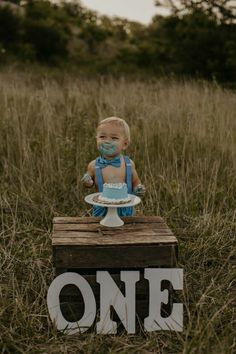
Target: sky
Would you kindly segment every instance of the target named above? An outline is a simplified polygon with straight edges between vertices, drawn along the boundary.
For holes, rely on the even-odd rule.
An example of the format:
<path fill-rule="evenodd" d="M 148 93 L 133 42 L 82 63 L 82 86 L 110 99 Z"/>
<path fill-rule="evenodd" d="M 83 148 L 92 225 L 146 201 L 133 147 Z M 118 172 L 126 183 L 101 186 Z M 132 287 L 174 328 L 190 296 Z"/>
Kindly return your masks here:
<path fill-rule="evenodd" d="M 132 20 L 140 22 L 144 24 L 151 22 L 152 17 L 156 14 L 167 14 L 167 11 L 164 9 L 159 9 L 154 6 L 154 0 L 81 0 L 81 4 L 86 7 L 90 9 L 94 10 L 101 14 L 104 14 L 110 16 L 114 16 L 123 17 Z"/>

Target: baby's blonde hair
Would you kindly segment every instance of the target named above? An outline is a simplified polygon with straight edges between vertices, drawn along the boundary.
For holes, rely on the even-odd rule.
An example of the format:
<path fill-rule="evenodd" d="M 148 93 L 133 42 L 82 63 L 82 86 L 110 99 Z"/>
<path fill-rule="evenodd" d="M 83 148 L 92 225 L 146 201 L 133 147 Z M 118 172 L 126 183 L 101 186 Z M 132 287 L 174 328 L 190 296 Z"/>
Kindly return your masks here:
<path fill-rule="evenodd" d="M 129 126 L 124 119 L 116 117 L 109 117 L 104 119 L 100 121 L 99 121 L 97 129 L 101 126 L 100 125 L 108 123 L 114 123 L 123 128 L 125 136 L 128 141 L 129 144 L 130 142 L 130 130 Z"/>

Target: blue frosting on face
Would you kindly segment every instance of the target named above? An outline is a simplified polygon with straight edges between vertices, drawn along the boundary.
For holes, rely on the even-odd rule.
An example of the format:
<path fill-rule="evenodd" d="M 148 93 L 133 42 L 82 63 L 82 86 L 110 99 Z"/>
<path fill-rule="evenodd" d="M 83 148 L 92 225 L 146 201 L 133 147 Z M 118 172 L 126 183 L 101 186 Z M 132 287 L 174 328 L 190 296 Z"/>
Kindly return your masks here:
<path fill-rule="evenodd" d="M 106 142 L 108 143 L 102 143 L 99 147 L 98 149 L 101 154 L 104 155 L 110 156 L 114 154 L 116 151 L 116 145 L 112 143 Z"/>

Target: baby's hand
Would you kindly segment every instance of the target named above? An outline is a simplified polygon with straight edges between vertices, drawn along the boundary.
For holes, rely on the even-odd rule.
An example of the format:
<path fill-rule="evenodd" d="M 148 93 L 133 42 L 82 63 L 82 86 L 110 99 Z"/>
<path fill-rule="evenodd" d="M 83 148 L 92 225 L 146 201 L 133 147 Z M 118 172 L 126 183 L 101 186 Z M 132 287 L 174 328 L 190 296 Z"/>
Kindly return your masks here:
<path fill-rule="evenodd" d="M 84 187 L 89 188 L 91 188 L 94 184 L 94 182 L 91 176 L 87 173 L 86 172 L 81 180 L 84 186 Z"/>
<path fill-rule="evenodd" d="M 139 184 L 135 187 L 134 187 L 133 191 L 135 195 L 139 196 L 143 196 L 144 195 L 146 191 L 145 187 L 141 184 Z"/>

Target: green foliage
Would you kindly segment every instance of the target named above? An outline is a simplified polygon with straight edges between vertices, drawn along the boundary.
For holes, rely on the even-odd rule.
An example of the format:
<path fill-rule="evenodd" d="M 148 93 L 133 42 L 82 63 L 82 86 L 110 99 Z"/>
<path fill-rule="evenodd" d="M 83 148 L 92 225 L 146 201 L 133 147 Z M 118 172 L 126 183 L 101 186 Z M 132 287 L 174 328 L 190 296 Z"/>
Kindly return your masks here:
<path fill-rule="evenodd" d="M 48 1 L 42 1 L 29 1 L 26 6 L 25 10 L 26 10 L 24 21 L 24 38 L 26 42 L 30 44 L 34 51 L 36 60 L 40 62 L 51 64 L 59 61 L 66 60 L 68 52 L 67 47 L 68 39 L 70 32 L 67 22 L 67 17 L 63 10 L 59 6 L 54 6 Z"/>
<path fill-rule="evenodd" d="M 2 7 L 0 11 L 0 22 L 4 24 L 0 29 L 0 45 L 3 50 L 0 54 L 0 62 L 6 62 L 15 56 L 15 60 L 37 62 L 52 65 L 62 65 L 72 66 L 92 75 L 97 74 L 111 74 L 115 75 L 128 74 L 132 76 L 149 77 L 173 74 L 179 76 L 188 76 L 220 81 L 236 83 L 236 23 L 232 21 L 232 12 L 227 1 L 221 6 L 218 0 L 196 2 L 185 0 L 179 2 L 179 8 L 174 1 L 169 2 L 173 13 L 168 17 L 155 16 L 150 24 L 146 26 L 125 19 L 100 16 L 94 11 L 87 10 L 79 2 L 61 2 L 56 4 L 46 0 L 29 0 L 20 6 L 14 5 Z M 166 1 L 159 2 L 167 5 Z"/>
<path fill-rule="evenodd" d="M 60 31 L 61 30 L 57 28 L 53 25 L 43 20 L 41 22 L 37 21 L 38 22 L 28 21 L 25 30 L 25 37 L 30 44 L 31 44 L 35 51 L 36 57 L 38 61 L 48 63 L 52 63 L 59 59 L 64 59 L 67 55 L 67 39 L 64 33 Z"/>
<path fill-rule="evenodd" d="M 161 69 L 166 73 L 184 74 L 189 76 L 202 77 L 210 79 L 216 79 L 220 81 L 236 81 L 236 74 L 234 60 L 236 57 L 235 45 L 236 26 L 228 24 L 218 24 L 215 18 L 211 18 L 201 11 L 198 10 L 190 14 L 187 14 L 180 18 L 176 16 L 170 16 L 162 19 L 158 18 L 154 19 L 150 27 L 152 51 L 149 55 L 151 64 L 159 72 L 161 63 Z M 229 62 L 229 57 L 233 59 Z"/>
<path fill-rule="evenodd" d="M 4 8 L 0 8 L 0 43 L 6 48 L 13 48 L 16 43 L 20 40 L 21 22 L 21 20 L 19 16 L 13 13 L 10 7 L 2 7 Z"/>
<path fill-rule="evenodd" d="M 204 12 L 209 17 L 214 17 L 218 19 L 222 23 L 226 22 L 230 22 L 236 19 L 236 12 L 235 1 L 229 0 L 182 0 L 175 1 L 171 0 L 155 0 L 156 6 L 168 7 L 174 15 L 179 15 L 184 14 L 187 12 L 191 13 L 197 11 Z"/>

